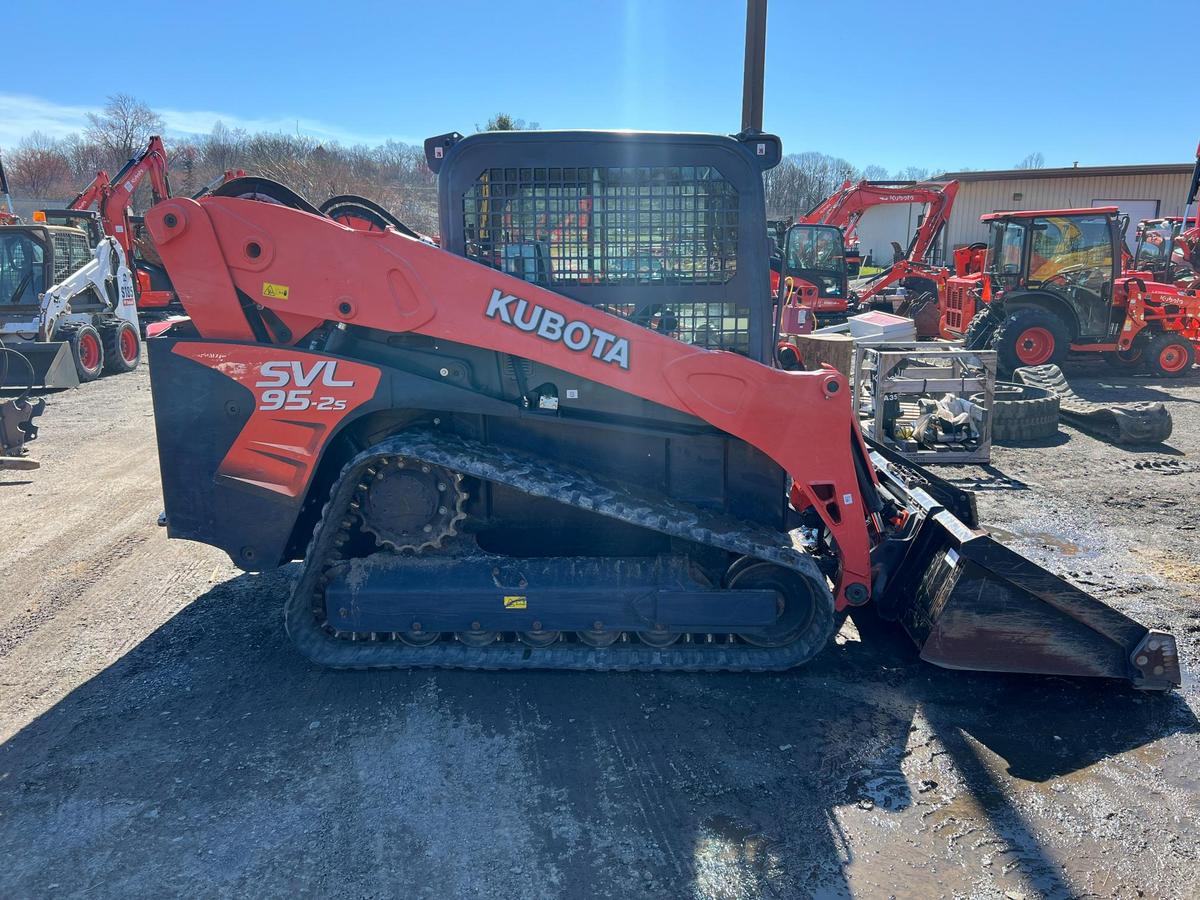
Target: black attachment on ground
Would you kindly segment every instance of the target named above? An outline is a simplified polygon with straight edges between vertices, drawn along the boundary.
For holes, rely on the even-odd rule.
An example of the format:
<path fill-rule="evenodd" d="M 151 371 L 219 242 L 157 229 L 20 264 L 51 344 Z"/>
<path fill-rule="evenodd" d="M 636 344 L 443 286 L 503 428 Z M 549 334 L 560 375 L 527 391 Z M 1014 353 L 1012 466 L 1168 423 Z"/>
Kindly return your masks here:
<path fill-rule="evenodd" d="M 1172 429 L 1172 417 L 1162 402 L 1144 402 L 1117 404 L 1103 404 L 1086 401 L 1074 393 L 1058 366 L 1052 365 L 1019 368 L 1014 371 L 1015 381 L 1051 392 L 1059 398 L 1061 419 L 1109 441 L 1129 445 L 1144 445 L 1160 443 L 1170 436 Z"/>

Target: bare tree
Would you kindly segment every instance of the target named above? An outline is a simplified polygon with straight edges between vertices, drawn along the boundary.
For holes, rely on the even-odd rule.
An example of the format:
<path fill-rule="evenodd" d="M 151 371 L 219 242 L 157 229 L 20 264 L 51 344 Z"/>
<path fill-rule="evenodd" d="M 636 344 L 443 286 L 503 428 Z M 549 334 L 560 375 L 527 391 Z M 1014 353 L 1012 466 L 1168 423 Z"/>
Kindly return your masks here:
<path fill-rule="evenodd" d="M 516 118 L 504 112 L 500 112 L 491 117 L 483 128 L 476 125 L 477 131 L 537 130 L 540 124 L 536 122 L 527 123 L 522 119 Z"/>
<path fill-rule="evenodd" d="M 14 193 L 38 199 L 72 196 L 72 171 L 70 162 L 57 142 L 41 133 L 34 132 L 20 142 L 14 150 L 7 155 L 6 169 Z"/>
<path fill-rule="evenodd" d="M 929 169 L 915 166 L 908 166 L 896 172 L 896 180 L 920 182 L 928 179 L 931 173 Z"/>
<path fill-rule="evenodd" d="M 1040 169 L 1045 167 L 1045 160 L 1043 154 L 1039 151 L 1028 154 L 1023 160 L 1016 164 L 1014 168 L 1019 169 Z"/>
<path fill-rule="evenodd" d="M 876 165 L 868 165 L 862 170 L 861 177 L 866 180 L 871 181 L 886 181 L 889 177 L 889 171 L 884 167 Z"/>
<path fill-rule="evenodd" d="M 100 114 L 88 113 L 87 117 L 89 124 L 84 136 L 100 147 L 109 158 L 109 163 L 114 166 L 121 165 L 147 143 L 151 135 L 161 132 L 163 128 L 163 119 L 146 104 L 127 94 L 115 94 L 108 97 L 104 109 Z"/>

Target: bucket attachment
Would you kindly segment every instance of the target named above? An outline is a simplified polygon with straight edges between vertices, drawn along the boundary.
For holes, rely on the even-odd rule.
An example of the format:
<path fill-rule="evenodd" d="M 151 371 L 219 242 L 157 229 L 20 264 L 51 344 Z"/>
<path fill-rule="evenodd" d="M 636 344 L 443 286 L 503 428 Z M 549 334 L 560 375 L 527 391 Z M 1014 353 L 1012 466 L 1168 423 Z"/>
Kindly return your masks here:
<path fill-rule="evenodd" d="M 919 648 L 921 659 L 951 669 L 1127 679 L 1144 690 L 1168 690 L 1180 684 L 1180 670 L 1174 637 L 1165 633 L 1152 631 L 961 521 L 933 496 L 944 490 L 958 491 L 918 466 L 901 466 L 876 453 L 871 454 L 885 490 L 904 503 L 911 515 L 904 551 L 893 549 L 891 558 L 898 561 L 879 601 L 881 616 L 898 620 Z M 925 485 L 915 485 L 911 476 L 916 471 Z"/>
<path fill-rule="evenodd" d="M 69 343 L 61 341 L 42 342 L 25 341 L 5 344 L 25 356 L 34 372 L 31 386 L 29 369 L 22 365 L 8 365 L 2 387 L 7 388 L 24 388 L 28 387 L 54 389 L 76 388 L 80 383 Z"/>

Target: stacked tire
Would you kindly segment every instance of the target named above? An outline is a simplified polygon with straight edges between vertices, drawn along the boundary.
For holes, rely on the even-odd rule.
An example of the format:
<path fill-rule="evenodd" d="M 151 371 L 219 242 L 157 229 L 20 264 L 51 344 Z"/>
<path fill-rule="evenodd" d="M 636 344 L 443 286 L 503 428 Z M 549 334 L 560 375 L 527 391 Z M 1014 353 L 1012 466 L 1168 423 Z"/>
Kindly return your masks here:
<path fill-rule="evenodd" d="M 990 411 L 992 439 L 997 442 L 1018 442 L 1044 440 L 1054 436 L 1058 430 L 1060 404 L 1058 396 L 1048 391 L 1024 385 L 1006 382 L 997 382 Z M 971 402 L 984 406 L 985 398 L 983 393 L 970 396 Z"/>

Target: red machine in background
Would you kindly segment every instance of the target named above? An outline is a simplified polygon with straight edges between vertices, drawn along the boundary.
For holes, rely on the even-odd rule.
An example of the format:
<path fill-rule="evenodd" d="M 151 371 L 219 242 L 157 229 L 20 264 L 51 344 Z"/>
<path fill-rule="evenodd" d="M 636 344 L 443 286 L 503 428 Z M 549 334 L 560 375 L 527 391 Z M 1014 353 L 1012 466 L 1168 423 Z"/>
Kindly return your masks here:
<path fill-rule="evenodd" d="M 952 339 L 964 338 L 969 348 L 994 347 L 1002 369 L 1062 362 L 1068 352 L 1100 354 L 1118 368 L 1144 368 L 1163 378 L 1188 375 L 1200 352 L 1200 279 L 1196 274 L 1200 258 L 1200 230 L 1188 213 L 1200 189 L 1200 146 L 1182 216 L 1142 221 L 1138 227 L 1137 254 L 1129 255 L 1124 238 L 1127 221 L 1116 207 L 998 212 L 980 217 L 989 225 L 989 242 L 955 250 L 955 276 L 948 278 L 941 299 L 940 335 Z"/>
<path fill-rule="evenodd" d="M 1196 213 L 1188 214 L 1200 189 L 1200 146 L 1198 146 L 1196 160 L 1182 216 L 1171 216 L 1141 221 L 1137 227 L 1137 243 L 1132 265 L 1133 270 L 1152 274 L 1155 281 L 1174 284 L 1184 288 L 1200 287 L 1200 226 Z"/>
<path fill-rule="evenodd" d="M 965 340 L 969 348 L 993 347 L 1003 370 L 1062 362 L 1068 352 L 1100 353 L 1116 367 L 1145 367 L 1161 377 L 1180 377 L 1191 370 L 1200 340 L 1200 299 L 1195 290 L 1157 281 L 1151 272 L 1124 269 L 1121 249 L 1124 243 L 1119 212 L 1115 207 L 999 212 L 982 216 L 991 232 L 985 249 L 963 248 L 956 252 L 956 275 L 948 279 L 942 302 L 941 328 L 943 337 Z"/>
<path fill-rule="evenodd" d="M 152 136 L 146 149 L 140 155 L 131 158 L 118 173 L 116 179 L 110 179 L 104 170 L 98 171 L 95 178 L 67 205 L 70 210 L 86 210 L 95 205 L 100 213 L 102 225 L 106 233 L 120 243 L 128 258 L 133 258 L 133 236 L 130 222 L 132 199 L 136 190 L 146 176 L 150 177 L 153 204 L 171 197 L 168 173 L 168 160 L 165 148 L 160 136 Z"/>
<path fill-rule="evenodd" d="M 150 181 L 153 204 L 171 197 L 168 169 L 168 157 L 162 139 L 156 135 L 151 137 L 145 150 L 129 160 L 112 180 L 104 170 L 98 171 L 95 177 L 68 205 L 68 210 L 81 211 L 96 207 L 104 232 L 119 242 L 135 275 L 139 313 L 154 311 L 163 312 L 175 302 L 175 293 L 165 285 L 165 275 L 157 261 L 144 259 L 145 246 L 138 241 L 136 233 L 141 219 L 132 215 L 132 201 L 137 188 L 148 175 Z"/>
<path fill-rule="evenodd" d="M 938 329 L 938 297 L 949 274 L 945 268 L 931 264 L 931 252 L 949 219 L 959 186 L 957 181 L 896 187 L 862 181 L 856 184 L 844 183 L 840 189 L 798 221 L 804 224 L 820 224 L 840 227 L 843 231 L 848 261 L 855 255 L 857 244 L 856 229 L 864 213 L 875 206 L 922 203 L 926 209 L 906 250 L 902 250 L 894 242 L 895 258 L 891 265 L 878 274 L 850 282 L 849 303 L 861 309 L 880 306 L 915 318 L 919 334 L 936 334 Z"/>

